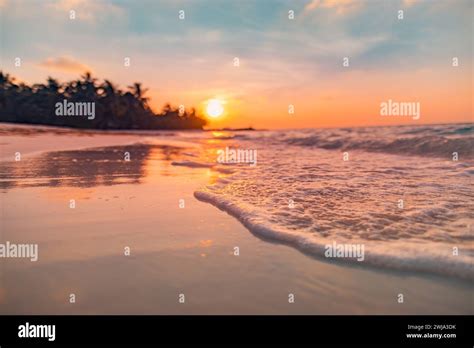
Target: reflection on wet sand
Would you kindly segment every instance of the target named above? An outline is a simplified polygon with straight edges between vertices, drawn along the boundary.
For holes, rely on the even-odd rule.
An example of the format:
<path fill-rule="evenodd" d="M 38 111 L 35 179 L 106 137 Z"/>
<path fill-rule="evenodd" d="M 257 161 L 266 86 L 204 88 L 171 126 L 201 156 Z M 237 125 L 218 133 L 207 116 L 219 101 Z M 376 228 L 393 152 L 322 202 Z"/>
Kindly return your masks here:
<path fill-rule="evenodd" d="M 148 144 L 135 144 L 133 145 L 106 147 L 78 150 L 49 152 L 33 158 L 29 158 L 17 161 L 0 162 L 0 189 L 9 189 L 20 187 L 92 187 L 100 185 L 137 184 L 147 175 L 146 167 L 150 160 L 158 160 L 171 161 L 179 157 L 184 149 L 179 147 Z"/>

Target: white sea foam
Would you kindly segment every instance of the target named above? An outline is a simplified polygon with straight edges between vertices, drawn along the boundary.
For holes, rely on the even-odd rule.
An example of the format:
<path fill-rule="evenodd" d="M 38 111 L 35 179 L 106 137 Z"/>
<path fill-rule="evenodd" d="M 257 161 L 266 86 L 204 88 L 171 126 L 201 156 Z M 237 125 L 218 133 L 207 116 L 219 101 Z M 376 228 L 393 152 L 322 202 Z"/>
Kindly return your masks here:
<path fill-rule="evenodd" d="M 357 242 L 365 246 L 365 263 L 369 265 L 398 270 L 424 272 L 450 276 L 470 280 L 474 279 L 472 264 L 472 257 L 461 254 L 472 255 L 472 249 L 466 249 L 461 246 L 459 251 L 461 255 L 452 256 L 452 246 L 448 245 L 429 246 L 421 242 L 394 241 L 389 243 L 361 240 Z M 197 191 L 194 196 L 200 200 L 211 204 L 235 217 L 247 228 L 256 235 L 261 237 L 275 240 L 292 245 L 302 251 L 318 257 L 324 258 L 325 246 L 333 241 L 329 238 L 320 238 L 313 234 L 303 233 L 270 223 L 249 206 L 237 204 L 209 191 Z M 340 238 L 334 240 L 338 243 L 347 243 L 354 244 L 355 240 Z M 343 258 L 336 261 L 356 263 L 357 259 L 350 258 Z"/>
<path fill-rule="evenodd" d="M 363 264 L 400 270 L 432 273 L 466 279 L 474 279 L 472 263 L 474 259 L 474 192 L 472 187 L 473 161 L 470 152 L 473 144 L 472 127 L 451 125 L 447 126 L 425 127 L 420 130 L 415 127 L 386 127 L 372 130 L 369 137 L 367 129 L 244 133 L 239 139 L 232 139 L 232 145 L 256 148 L 259 152 L 259 165 L 255 167 L 233 166 L 234 173 L 194 193 L 197 199 L 210 203 L 234 216 L 256 235 L 281 241 L 312 255 L 324 257 L 324 246 L 330 242 L 365 244 L 365 259 Z M 314 137 L 325 138 L 328 143 L 339 144 L 322 149 L 314 145 Z M 410 142 L 404 138 L 416 136 L 417 150 L 406 150 L 404 146 Z M 448 141 L 437 144 L 433 134 L 443 138 L 457 140 L 459 148 Z M 348 161 L 342 160 L 342 149 L 352 148 Z M 461 161 L 453 161 L 450 151 L 459 150 Z M 293 139 L 311 139 L 313 145 L 302 144 Z M 390 143 L 395 148 L 379 147 L 381 143 Z M 423 148 L 428 151 L 428 156 L 420 157 Z M 348 140 L 344 141 L 343 133 L 348 133 Z M 343 259 L 350 263 L 354 259 Z M 402 144 L 399 150 L 396 144 Z"/>

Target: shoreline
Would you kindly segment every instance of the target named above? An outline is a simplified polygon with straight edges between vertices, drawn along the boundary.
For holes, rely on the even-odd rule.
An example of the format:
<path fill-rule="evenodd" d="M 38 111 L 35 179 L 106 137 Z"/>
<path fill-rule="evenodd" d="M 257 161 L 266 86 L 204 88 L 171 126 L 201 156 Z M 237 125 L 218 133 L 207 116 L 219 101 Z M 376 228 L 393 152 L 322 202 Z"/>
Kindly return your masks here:
<path fill-rule="evenodd" d="M 113 165 L 114 151 L 103 151 L 99 162 L 89 161 L 94 153 L 92 148 L 65 152 L 53 163 L 48 151 L 25 160 L 26 169 L 32 164 L 53 168 L 81 168 L 81 176 L 71 181 L 47 170 L 44 175 L 51 175 L 52 181 L 37 182 L 37 178 L 15 178 L 21 185 L 2 189 L 0 194 L 4 208 L 2 241 L 30 241 L 39 244 L 39 261 L 7 259 L 1 264 L 0 312 L 8 314 L 309 314 L 472 314 L 472 284 L 442 277 L 376 269 L 319 259 L 309 256 L 290 246 L 257 237 L 233 217 L 210 204 L 197 200 L 193 193 L 218 178 L 220 174 L 207 168 L 192 168 L 171 165 L 173 161 L 179 161 L 188 150 L 184 147 L 171 150 L 158 142 L 154 144 L 128 145 L 143 154 L 138 161 L 140 166 L 131 170 Z M 72 196 L 76 199 L 76 208 L 71 210 L 67 204 Z M 181 293 L 186 294 L 186 304 L 180 304 L 177 297 Z M 75 293 L 77 300 L 73 305 L 68 301 L 70 293 Z M 397 303 L 398 293 L 404 293 L 405 303 Z M 131 247 L 131 256 L 125 256 L 123 252 L 125 246 Z M 26 137 L 15 137 L 14 142 L 26 143 Z M 295 294 L 295 303 L 288 303 L 289 293 Z M 45 140 L 40 137 L 30 140 L 41 145 Z M 104 163 L 109 163 L 114 171 L 104 170 Z M 179 208 L 179 199 L 185 200 L 185 208 Z M 236 245 L 240 251 L 239 257 L 233 254 Z M 58 135 L 46 135 L 57 141 Z M 104 178 L 105 173 L 111 175 L 110 180 Z M 29 187 L 24 181 L 33 182 Z"/>
<path fill-rule="evenodd" d="M 0 126 L 6 126 L 30 128 L 41 128 L 55 130 L 61 130 L 78 132 L 87 131 L 96 132 L 99 134 L 117 134 L 135 132 L 139 133 L 150 132 L 167 132 L 171 133 L 176 132 L 244 132 L 249 131 L 253 132 L 266 131 L 278 131 L 280 130 L 295 131 L 314 130 L 319 129 L 323 130 L 340 129 L 358 129 L 369 128 L 392 127 L 417 127 L 419 128 L 433 126 L 473 125 L 474 127 L 474 121 L 468 122 L 457 122 L 431 123 L 406 123 L 394 124 L 390 123 L 377 125 L 359 125 L 355 126 L 351 125 L 327 126 L 320 126 L 296 128 L 273 128 L 269 129 L 263 128 L 245 127 L 227 128 L 229 127 L 217 128 L 187 129 L 186 128 L 178 129 L 105 129 L 83 128 L 77 128 L 66 126 L 41 124 L 37 124 L 10 122 L 0 121 Z"/>

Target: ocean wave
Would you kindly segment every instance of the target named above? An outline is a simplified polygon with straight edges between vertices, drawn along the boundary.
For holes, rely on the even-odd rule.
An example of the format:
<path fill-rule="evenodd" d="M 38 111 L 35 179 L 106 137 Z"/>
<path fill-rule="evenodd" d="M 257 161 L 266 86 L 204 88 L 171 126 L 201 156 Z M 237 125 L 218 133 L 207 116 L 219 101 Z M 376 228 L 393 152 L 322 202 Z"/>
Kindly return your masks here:
<path fill-rule="evenodd" d="M 474 275 L 472 265 L 472 257 L 459 255 L 453 257 L 452 246 L 447 245 L 439 246 L 435 248 L 427 246 L 422 242 L 395 241 L 384 243 L 362 240 L 357 240 L 338 238 L 323 238 L 310 234 L 300 233 L 294 230 L 286 229 L 268 222 L 257 213 L 253 207 L 240 204 L 207 190 L 201 190 L 193 193 L 198 200 L 209 203 L 235 217 L 248 229 L 257 236 L 282 242 L 297 248 L 303 252 L 319 258 L 325 258 L 326 246 L 333 243 L 342 244 L 364 244 L 364 264 L 401 271 L 420 272 L 453 277 L 468 280 L 474 280 Z M 338 258 L 336 261 L 361 264 L 356 258 Z M 461 255 L 466 250 L 460 250 Z"/>
<path fill-rule="evenodd" d="M 438 133 L 465 133 L 446 137 L 439 145 L 431 125 L 411 136 L 400 136 L 411 127 L 381 127 L 383 128 L 277 131 L 248 133 L 245 139 L 235 140 L 233 145 L 237 147 L 257 149 L 259 161 L 257 166 L 234 166 L 232 173 L 195 192 L 196 198 L 220 208 L 235 217 L 255 235 L 280 241 L 317 257 L 324 257 L 324 246 L 333 242 L 365 245 L 366 256 L 363 263 L 350 258 L 343 261 L 405 271 L 422 272 L 472 280 L 474 276 L 472 265 L 474 260 L 474 238 L 471 230 L 474 225 L 474 192 L 472 186 L 474 162 L 467 157 L 467 147 L 472 141 L 460 126 L 435 127 Z M 334 149 L 355 149 L 347 161 Z M 459 161 L 452 161 L 452 151 L 459 152 Z M 454 247 L 459 248 L 459 255 L 453 255 Z M 441 161 L 437 158 L 441 153 L 447 160 Z M 415 153 L 423 156 L 406 156 Z M 388 151 L 398 156 L 387 155 Z"/>
<path fill-rule="evenodd" d="M 448 159 L 452 159 L 454 151 L 458 154 L 459 159 L 474 159 L 474 124 L 454 124 L 448 125 L 406 126 L 351 128 L 307 129 L 299 130 L 269 131 L 242 134 L 240 140 L 257 141 L 270 145 L 280 144 L 310 148 L 317 148 L 342 151 L 359 150 L 370 152 L 377 152 L 401 155 L 440 157 Z"/>
<path fill-rule="evenodd" d="M 336 138 L 332 137 L 328 138 L 317 135 L 310 135 L 312 136 L 292 137 L 285 139 L 286 144 L 294 145 L 344 151 L 353 150 L 362 150 L 372 152 L 382 152 L 394 154 L 429 156 L 451 158 L 454 152 L 458 153 L 459 157 L 471 159 L 474 158 L 474 138 L 448 138 L 437 136 L 424 136 L 384 140 L 344 138 Z"/>

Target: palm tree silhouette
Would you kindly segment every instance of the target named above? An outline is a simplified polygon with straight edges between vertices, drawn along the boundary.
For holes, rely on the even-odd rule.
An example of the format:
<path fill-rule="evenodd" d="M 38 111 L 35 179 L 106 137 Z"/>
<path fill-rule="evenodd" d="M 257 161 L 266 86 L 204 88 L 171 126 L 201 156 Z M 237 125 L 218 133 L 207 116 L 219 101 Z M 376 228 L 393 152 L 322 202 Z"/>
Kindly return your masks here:
<path fill-rule="evenodd" d="M 100 83 L 90 72 L 86 72 L 77 79 L 62 84 L 52 77 L 47 78 L 46 84 L 35 84 L 31 86 L 24 83 L 16 84 L 14 78 L 7 73 L 0 72 L 0 122 L 9 122 L 54 125 L 82 128 L 105 129 L 201 129 L 206 124 L 205 120 L 197 115 L 194 108 L 181 115 L 178 108 L 167 103 L 160 114 L 155 114 L 148 105 L 149 98 L 144 96 L 148 90 L 139 81 L 128 86 L 128 91 L 124 92 L 107 79 Z M 56 117 L 55 112 L 55 106 L 58 102 L 62 103 L 65 99 L 71 102 L 94 102 L 96 114 L 94 120 L 78 117 Z"/>

